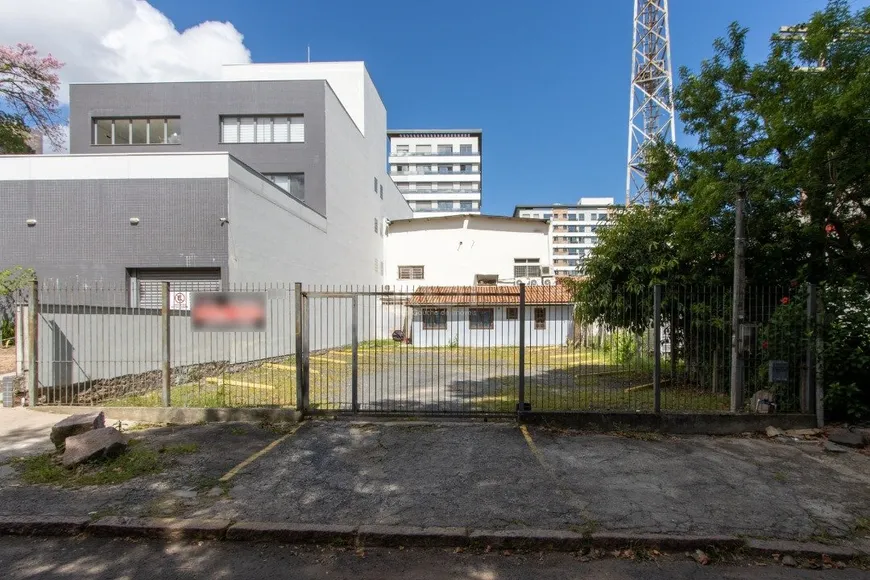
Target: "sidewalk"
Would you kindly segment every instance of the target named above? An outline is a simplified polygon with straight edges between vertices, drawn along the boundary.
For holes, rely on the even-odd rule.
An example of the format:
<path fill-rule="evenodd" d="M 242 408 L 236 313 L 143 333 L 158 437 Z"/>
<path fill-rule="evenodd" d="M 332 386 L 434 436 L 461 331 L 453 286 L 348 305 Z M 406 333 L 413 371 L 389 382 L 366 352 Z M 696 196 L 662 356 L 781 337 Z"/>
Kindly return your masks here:
<path fill-rule="evenodd" d="M 166 470 L 121 484 L 74 489 L 23 485 L 14 474 L 0 479 L 0 515 L 124 516 L 345 526 L 406 526 L 498 531 L 546 530 L 584 535 L 744 536 L 771 539 L 833 541 L 866 546 L 870 512 L 870 456 L 856 450 L 841 454 L 826 453 L 819 442 L 775 442 L 757 438 L 620 436 L 559 433 L 536 428 L 523 429 L 512 423 L 450 422 L 374 422 L 310 421 L 220 482 L 232 468 L 280 438 L 278 434 L 254 425 L 220 424 L 169 428 L 133 433 L 155 447 L 188 442 L 197 443 L 197 452 L 177 457 Z"/>

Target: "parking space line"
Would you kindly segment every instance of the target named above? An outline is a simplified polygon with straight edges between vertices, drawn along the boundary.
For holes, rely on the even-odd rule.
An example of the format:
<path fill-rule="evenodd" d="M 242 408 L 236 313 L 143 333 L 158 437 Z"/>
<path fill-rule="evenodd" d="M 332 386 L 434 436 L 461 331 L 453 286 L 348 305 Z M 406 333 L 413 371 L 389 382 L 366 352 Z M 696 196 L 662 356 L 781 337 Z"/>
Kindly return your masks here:
<path fill-rule="evenodd" d="M 552 471 L 543 456 L 540 450 L 534 442 L 526 425 L 521 425 L 520 429 L 531 451 L 539 463 L 548 473 L 552 475 Z"/>
<path fill-rule="evenodd" d="M 230 470 L 219 479 L 219 482 L 225 482 L 229 481 L 243 469 L 273 449 L 282 442 L 297 432 L 302 425 L 302 423 L 298 423 L 292 430 L 269 444 L 262 449 L 254 453 Z"/>

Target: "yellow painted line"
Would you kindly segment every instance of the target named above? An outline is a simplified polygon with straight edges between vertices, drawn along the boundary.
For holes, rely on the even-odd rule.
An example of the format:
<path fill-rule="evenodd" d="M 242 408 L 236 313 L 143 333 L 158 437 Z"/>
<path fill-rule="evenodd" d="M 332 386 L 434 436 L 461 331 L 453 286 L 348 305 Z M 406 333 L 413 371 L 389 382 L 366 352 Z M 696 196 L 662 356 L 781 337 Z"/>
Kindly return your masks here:
<path fill-rule="evenodd" d="M 287 365 L 276 363 L 267 363 L 262 366 L 270 368 L 295 372 L 297 367 L 291 365 Z M 320 374 L 320 371 L 318 371 L 309 367 L 309 372 L 316 374 Z"/>
<path fill-rule="evenodd" d="M 338 359 L 326 357 L 312 357 L 311 362 L 320 362 L 322 361 L 335 363 L 340 364 L 349 364 L 349 361 L 342 359 Z"/>
<path fill-rule="evenodd" d="M 282 442 L 294 434 L 303 425 L 299 423 L 288 433 L 284 435 L 250 456 L 233 468 L 219 479 L 220 482 L 226 482 L 230 480 L 243 469 L 273 449 Z"/>
<path fill-rule="evenodd" d="M 214 384 L 221 386 L 225 385 L 266 390 L 273 390 L 274 386 L 257 383 L 210 377 L 205 379 L 207 383 Z"/>
<path fill-rule="evenodd" d="M 550 468 L 543 457 L 543 456 L 539 449 L 534 442 L 526 425 L 521 425 L 520 429 L 530 449 L 542 467 L 550 474 Z"/>

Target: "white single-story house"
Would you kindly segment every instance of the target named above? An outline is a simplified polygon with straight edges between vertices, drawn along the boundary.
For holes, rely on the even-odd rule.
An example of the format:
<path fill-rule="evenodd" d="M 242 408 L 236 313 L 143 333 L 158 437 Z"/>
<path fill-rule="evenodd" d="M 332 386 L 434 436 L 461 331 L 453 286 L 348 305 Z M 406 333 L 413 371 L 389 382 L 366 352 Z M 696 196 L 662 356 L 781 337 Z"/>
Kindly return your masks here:
<path fill-rule="evenodd" d="M 519 286 L 425 286 L 417 289 L 411 297 L 408 306 L 412 309 L 411 344 L 420 347 L 478 347 L 519 346 L 520 327 L 519 306 Z M 526 286 L 525 318 L 522 322 L 525 326 L 525 342 L 528 347 L 565 345 L 573 338 L 574 328 L 573 317 L 574 307 L 571 294 L 562 284 L 551 286 Z"/>

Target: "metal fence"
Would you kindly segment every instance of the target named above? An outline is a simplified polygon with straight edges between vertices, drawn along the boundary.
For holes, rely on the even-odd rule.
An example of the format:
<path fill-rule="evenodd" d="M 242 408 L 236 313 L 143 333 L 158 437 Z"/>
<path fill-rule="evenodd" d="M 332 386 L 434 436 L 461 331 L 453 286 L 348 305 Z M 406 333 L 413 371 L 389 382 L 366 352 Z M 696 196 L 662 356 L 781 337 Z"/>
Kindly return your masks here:
<path fill-rule="evenodd" d="M 814 406 L 814 351 L 817 338 L 811 291 L 806 288 L 749 288 L 738 336 L 738 364 L 732 364 L 731 295 L 729 288 L 666 286 L 635 290 L 612 289 L 604 300 L 579 304 L 564 286 L 457 287 L 307 287 L 277 284 L 231 288 L 231 292 L 262 293 L 267 303 L 267 324 L 263 330 L 246 332 L 204 331 L 193 328 L 189 310 L 173 308 L 167 297 L 161 309 L 131 308 L 127 290 L 39 289 L 38 299 L 21 308 L 21 319 L 36 322 L 37 334 L 31 337 L 24 323 L 19 341 L 34 351 L 29 391 L 38 404 L 121 406 L 254 407 L 294 407 L 307 412 L 502 414 L 530 411 L 724 412 L 737 411 L 813 412 Z M 734 404 L 732 382 L 740 388 Z"/>

